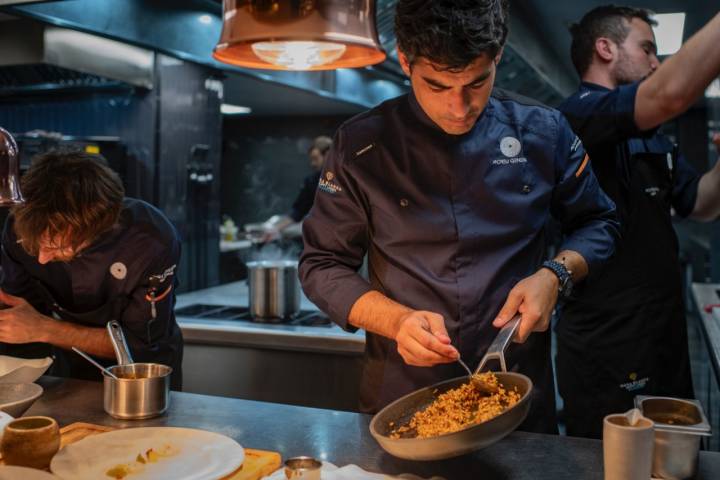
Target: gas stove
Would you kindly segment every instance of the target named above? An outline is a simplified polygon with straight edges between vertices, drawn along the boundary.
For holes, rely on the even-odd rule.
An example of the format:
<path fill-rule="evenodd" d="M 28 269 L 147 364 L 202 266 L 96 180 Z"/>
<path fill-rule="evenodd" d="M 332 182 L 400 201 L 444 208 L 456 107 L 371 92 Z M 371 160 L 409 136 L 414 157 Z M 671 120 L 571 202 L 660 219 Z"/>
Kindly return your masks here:
<path fill-rule="evenodd" d="M 279 318 L 253 318 L 250 314 L 248 307 L 214 305 L 200 304 L 192 304 L 175 310 L 176 316 L 192 317 L 196 319 L 207 320 L 227 320 L 245 322 L 299 326 L 324 327 L 329 328 L 332 324 L 331 320 L 322 312 L 315 310 L 302 310 L 293 316 L 287 319 Z"/>

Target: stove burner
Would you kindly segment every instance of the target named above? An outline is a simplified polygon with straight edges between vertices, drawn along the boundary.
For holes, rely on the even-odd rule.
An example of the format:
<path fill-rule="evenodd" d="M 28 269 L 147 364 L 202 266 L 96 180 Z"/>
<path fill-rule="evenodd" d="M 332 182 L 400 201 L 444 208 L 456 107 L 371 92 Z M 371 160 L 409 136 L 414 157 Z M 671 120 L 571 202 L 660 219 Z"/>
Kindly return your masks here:
<path fill-rule="evenodd" d="M 193 317 L 200 319 L 212 319 L 242 321 L 257 323 L 276 324 L 280 324 L 297 326 L 330 327 L 332 323 L 328 317 L 322 312 L 309 310 L 302 310 L 295 315 L 287 319 L 277 318 L 252 318 L 247 307 L 230 306 L 199 304 L 198 303 L 174 310 L 177 316 Z"/>

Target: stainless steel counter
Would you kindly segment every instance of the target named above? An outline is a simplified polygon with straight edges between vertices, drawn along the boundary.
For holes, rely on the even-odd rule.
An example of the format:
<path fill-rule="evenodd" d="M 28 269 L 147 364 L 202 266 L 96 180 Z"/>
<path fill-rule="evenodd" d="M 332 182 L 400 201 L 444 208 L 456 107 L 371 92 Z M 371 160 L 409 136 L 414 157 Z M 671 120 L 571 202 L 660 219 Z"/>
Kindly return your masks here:
<path fill-rule="evenodd" d="M 183 366 L 183 390 L 188 392 L 226 396 L 340 410 L 357 410 L 365 338 L 364 332 L 349 333 L 336 326 L 302 326 L 255 323 L 250 321 L 222 320 L 177 316 L 185 342 Z M 176 310 L 195 304 L 248 307 L 248 290 L 245 282 L 234 282 L 220 286 L 178 295 Z M 301 307 L 304 311 L 318 309 L 302 295 Z"/>
<path fill-rule="evenodd" d="M 369 433 L 368 426 L 371 417 L 361 414 L 183 393 L 172 392 L 168 413 L 158 418 L 141 421 L 122 421 L 113 419 L 102 411 L 102 387 L 100 383 L 45 377 L 40 382 L 46 389 L 44 394 L 26 414 L 52 416 L 62 425 L 80 421 L 103 424 L 120 428 L 147 426 L 173 426 L 205 429 L 232 437 L 245 447 L 278 451 L 285 458 L 301 455 L 311 455 L 341 466 L 353 463 L 369 471 L 393 474 L 411 473 L 427 478 L 436 475 L 451 480 L 475 479 L 496 480 L 603 480 L 602 442 L 596 440 L 516 432 L 486 449 L 450 460 L 427 462 L 402 461 L 384 453 Z M 697 480 L 720 479 L 720 453 L 700 451 Z"/>
<path fill-rule="evenodd" d="M 327 327 L 295 326 L 232 321 L 233 320 L 209 320 L 178 315 L 177 320 L 182 330 L 185 342 L 190 344 L 197 343 L 217 345 L 265 348 L 323 353 L 358 355 L 363 353 L 365 341 L 364 331 L 349 333 L 334 325 Z M 233 282 L 219 286 L 178 295 L 176 310 L 193 304 L 200 304 L 248 307 L 248 291 L 246 282 Z M 305 296 L 301 294 L 301 310 L 317 310 L 316 306 L 309 301 Z"/>
<path fill-rule="evenodd" d="M 720 284 L 711 284 L 693 283 L 692 289 L 695 302 L 698 309 L 701 325 L 716 380 L 720 385 Z M 705 312 L 705 306 L 716 305 L 718 306 L 711 309 L 711 312 Z"/>

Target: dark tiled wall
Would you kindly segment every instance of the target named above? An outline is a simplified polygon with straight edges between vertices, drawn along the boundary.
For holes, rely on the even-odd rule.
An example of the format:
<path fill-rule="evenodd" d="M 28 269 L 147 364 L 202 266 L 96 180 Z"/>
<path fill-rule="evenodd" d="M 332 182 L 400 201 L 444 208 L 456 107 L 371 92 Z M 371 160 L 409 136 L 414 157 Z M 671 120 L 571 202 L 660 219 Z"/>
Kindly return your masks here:
<path fill-rule="evenodd" d="M 311 173 L 307 151 L 313 139 L 319 135 L 333 136 L 336 128 L 349 117 L 325 116 L 299 117 L 256 117 L 252 116 L 239 117 L 225 116 L 223 128 L 223 153 L 221 165 L 221 213 L 230 216 L 238 224 L 264 221 L 272 215 L 289 211 L 305 176 Z"/>

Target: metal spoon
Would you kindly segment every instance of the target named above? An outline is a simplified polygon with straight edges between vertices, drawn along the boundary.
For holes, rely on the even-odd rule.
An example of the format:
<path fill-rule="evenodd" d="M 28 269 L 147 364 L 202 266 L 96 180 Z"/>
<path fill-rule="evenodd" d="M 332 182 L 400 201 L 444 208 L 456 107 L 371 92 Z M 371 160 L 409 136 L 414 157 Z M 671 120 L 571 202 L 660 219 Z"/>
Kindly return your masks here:
<path fill-rule="evenodd" d="M 104 367 L 87 354 L 79 349 L 73 346 L 72 350 L 80 355 L 102 371 L 104 375 L 105 374 L 111 377 L 116 380 L 119 378 L 111 372 L 105 367 Z"/>

